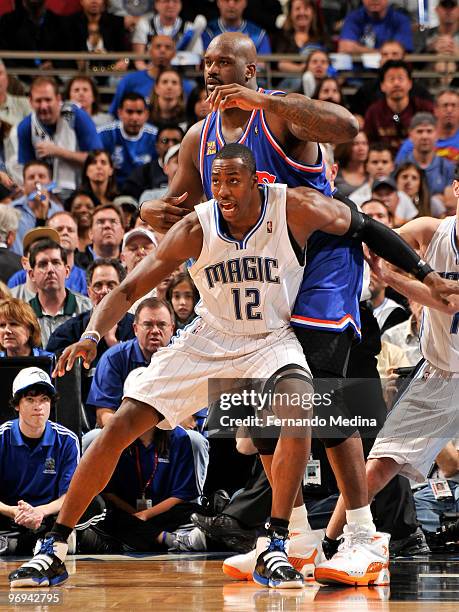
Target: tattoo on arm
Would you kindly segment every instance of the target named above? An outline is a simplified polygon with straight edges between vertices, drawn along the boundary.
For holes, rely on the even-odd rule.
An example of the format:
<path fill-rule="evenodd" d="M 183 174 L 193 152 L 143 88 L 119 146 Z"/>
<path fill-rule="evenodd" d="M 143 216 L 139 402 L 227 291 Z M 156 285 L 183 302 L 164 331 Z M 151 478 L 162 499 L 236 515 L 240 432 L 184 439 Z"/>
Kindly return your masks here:
<path fill-rule="evenodd" d="M 336 143 L 351 140 L 357 133 L 357 123 L 353 116 L 342 106 L 335 104 L 313 100 L 303 96 L 292 96 L 267 96 L 266 110 L 284 119 L 290 123 L 292 132 L 296 137 L 302 140 L 309 140 L 315 142 L 327 142 Z"/>

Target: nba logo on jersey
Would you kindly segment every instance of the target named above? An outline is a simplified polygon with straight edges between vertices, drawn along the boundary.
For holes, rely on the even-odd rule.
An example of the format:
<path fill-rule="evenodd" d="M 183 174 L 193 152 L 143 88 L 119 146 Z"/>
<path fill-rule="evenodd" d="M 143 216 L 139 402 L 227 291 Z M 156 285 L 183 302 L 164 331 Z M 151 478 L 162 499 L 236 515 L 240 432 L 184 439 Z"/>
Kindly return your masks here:
<path fill-rule="evenodd" d="M 267 221 L 267 233 L 271 234 L 272 232 L 272 221 Z"/>
<path fill-rule="evenodd" d="M 208 141 L 207 144 L 207 148 L 206 155 L 215 155 L 217 152 L 216 141 Z"/>

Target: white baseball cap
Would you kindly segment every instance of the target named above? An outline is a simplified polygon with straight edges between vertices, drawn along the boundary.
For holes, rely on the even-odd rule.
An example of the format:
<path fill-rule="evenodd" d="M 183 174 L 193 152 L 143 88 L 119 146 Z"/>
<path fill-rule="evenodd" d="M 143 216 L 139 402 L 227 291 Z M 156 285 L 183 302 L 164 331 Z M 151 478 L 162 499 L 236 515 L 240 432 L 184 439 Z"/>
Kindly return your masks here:
<path fill-rule="evenodd" d="M 21 370 L 14 379 L 12 387 L 13 396 L 17 393 L 37 384 L 46 387 L 54 395 L 56 391 L 48 374 L 43 370 L 37 367 L 29 367 Z"/>
<path fill-rule="evenodd" d="M 122 247 L 121 251 L 125 249 L 126 245 L 129 241 L 131 239 L 138 236 L 144 236 L 148 238 L 157 248 L 158 245 L 157 240 L 153 232 L 143 227 L 139 227 L 131 230 L 127 232 L 124 236 L 122 243 Z"/>

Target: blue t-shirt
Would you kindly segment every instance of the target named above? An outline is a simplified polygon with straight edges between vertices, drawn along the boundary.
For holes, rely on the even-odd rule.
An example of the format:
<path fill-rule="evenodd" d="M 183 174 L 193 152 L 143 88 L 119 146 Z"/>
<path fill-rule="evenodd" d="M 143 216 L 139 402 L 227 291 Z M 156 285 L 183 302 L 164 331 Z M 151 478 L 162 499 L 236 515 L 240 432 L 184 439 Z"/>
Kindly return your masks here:
<path fill-rule="evenodd" d="M 240 27 L 232 27 L 224 25 L 221 19 L 216 19 L 208 24 L 207 28 L 203 33 L 202 38 L 204 49 L 208 49 L 207 48 L 213 38 L 226 32 L 240 32 L 251 38 L 256 48 L 257 54 L 262 55 L 271 54 L 271 45 L 266 31 L 250 21 L 243 21 Z"/>
<path fill-rule="evenodd" d="M 31 449 L 22 438 L 19 427 L 19 418 L 5 423 L 0 428 L 0 499 L 4 504 L 15 505 L 21 499 L 34 506 L 45 504 L 57 499 L 67 492 L 71 479 L 79 461 L 80 451 L 79 442 L 77 436 L 67 428 L 51 421 L 47 422 L 43 437 L 35 448 Z"/>
<path fill-rule="evenodd" d="M 68 277 L 65 281 L 65 286 L 69 289 L 87 296 L 87 284 L 85 271 L 77 266 L 73 266 Z M 19 285 L 25 284 L 27 277 L 25 270 L 19 270 L 11 276 L 8 282 L 8 287 L 12 288 Z"/>
<path fill-rule="evenodd" d="M 89 151 L 102 148 L 100 139 L 97 133 L 96 128 L 90 116 L 83 109 L 72 103 L 72 110 L 74 114 L 74 124 L 73 128 L 76 134 L 77 146 L 77 150 L 82 151 Z M 31 119 L 32 115 L 27 115 L 19 124 L 17 128 L 18 140 L 18 160 L 20 164 L 24 164 L 29 161 L 37 159 L 32 142 L 31 133 Z M 55 125 L 51 126 L 43 125 L 44 130 L 52 137 L 55 131 Z"/>
<path fill-rule="evenodd" d="M 120 121 L 115 121 L 99 128 L 99 133 L 104 149 L 108 151 L 111 155 L 114 166 L 116 170 L 116 178 L 118 186 L 121 187 L 134 168 L 148 163 L 152 160 L 157 158 L 156 144 L 157 128 L 150 124 L 145 124 L 137 136 L 130 136 L 126 134 Z"/>
<path fill-rule="evenodd" d="M 20 212 L 19 225 L 16 233 L 16 237 L 11 250 L 19 255 L 23 256 L 23 246 L 22 244 L 24 235 L 30 230 L 35 228 L 37 225 L 37 219 L 31 209 L 25 195 L 15 200 L 10 205 Z M 47 217 L 48 219 L 57 212 L 59 212 L 63 210 L 62 206 L 53 200 L 50 200 Z"/>
<path fill-rule="evenodd" d="M 170 443 L 168 456 L 155 456 L 156 452 L 154 442 L 146 448 L 138 439 L 124 451 L 121 455 L 114 473 L 105 490 L 116 495 L 135 508 L 137 499 L 142 497 L 143 490 L 154 472 L 151 484 L 145 489 L 145 497 L 152 500 L 152 506 L 170 497 L 175 497 L 185 501 L 195 500 L 199 494 L 196 484 L 196 476 L 191 441 L 186 431 L 180 427 L 176 427 L 170 434 Z M 140 475 L 137 463 L 138 457 L 140 465 Z"/>
<path fill-rule="evenodd" d="M 384 18 L 382 19 L 372 17 L 363 6 L 347 14 L 340 35 L 340 40 L 350 40 L 371 48 L 379 49 L 385 41 L 392 40 L 401 43 L 406 51 L 411 52 L 413 49 L 412 32 L 410 19 L 402 12 L 390 6 Z"/>
<path fill-rule="evenodd" d="M 117 118 L 117 112 L 122 99 L 125 93 L 132 92 L 137 93 L 145 98 L 146 104 L 150 105 L 150 97 L 156 80 L 148 74 L 148 70 L 142 70 L 140 71 L 128 74 L 122 78 L 118 85 L 109 108 L 110 114 Z M 183 79 L 183 90 L 186 99 L 196 85 L 195 82 L 187 79 Z"/>
<path fill-rule="evenodd" d="M 136 368 L 149 366 L 145 359 L 138 343 L 137 337 L 133 339 L 116 345 L 107 350 L 102 356 L 96 368 L 87 400 L 87 406 L 104 407 L 116 410 L 120 406 L 123 394 L 123 388 L 125 380 L 129 373 Z"/>
<path fill-rule="evenodd" d="M 444 139 L 438 138 L 436 145 L 436 152 L 437 156 L 448 159 L 450 161 L 455 163 L 459 162 L 459 130 L 452 136 Z M 399 165 L 413 152 L 413 144 L 411 140 L 407 139 L 402 144 L 395 158 L 395 164 Z"/>

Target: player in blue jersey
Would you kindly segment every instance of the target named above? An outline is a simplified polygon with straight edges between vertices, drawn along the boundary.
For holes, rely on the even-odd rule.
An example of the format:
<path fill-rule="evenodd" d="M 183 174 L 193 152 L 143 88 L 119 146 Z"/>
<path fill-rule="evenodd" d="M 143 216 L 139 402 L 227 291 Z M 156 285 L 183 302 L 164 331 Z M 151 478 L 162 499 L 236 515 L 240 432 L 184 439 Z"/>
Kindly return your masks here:
<path fill-rule="evenodd" d="M 352 139 L 357 130 L 353 117 L 344 107 L 308 99 L 301 95 L 258 90 L 256 80 L 256 52 L 252 42 L 244 35 L 227 33 L 213 39 L 205 54 L 205 81 L 213 111 L 205 120 L 193 125 L 183 140 L 179 156 L 179 167 L 165 199 L 146 203 L 141 209 L 141 216 L 159 231 L 164 231 L 190 211 L 187 207 L 210 192 L 210 165 L 215 155 L 227 142 L 238 142 L 251 148 L 256 161 L 259 182 L 281 182 L 293 187 L 301 185 L 313 187 L 325 195 L 330 195 L 330 188 L 325 176 L 325 169 L 320 148 L 316 142 L 344 142 Z M 360 240 L 327 236 L 316 232 L 309 240 L 307 266 L 292 318 L 313 374 L 318 377 L 333 378 L 344 376 L 353 335 L 359 333 L 359 306 L 363 260 Z M 358 526 L 362 525 L 374 529 L 366 491 L 364 462 L 361 441 L 356 430 L 351 429 L 344 433 L 345 439 L 325 440 L 328 455 L 349 513 L 348 521 Z M 258 445 L 268 476 L 273 448 L 266 440 Z M 176 206 L 174 198 L 185 191 L 189 193 L 184 205 Z M 302 499 L 299 493 L 295 507 L 302 507 Z"/>

